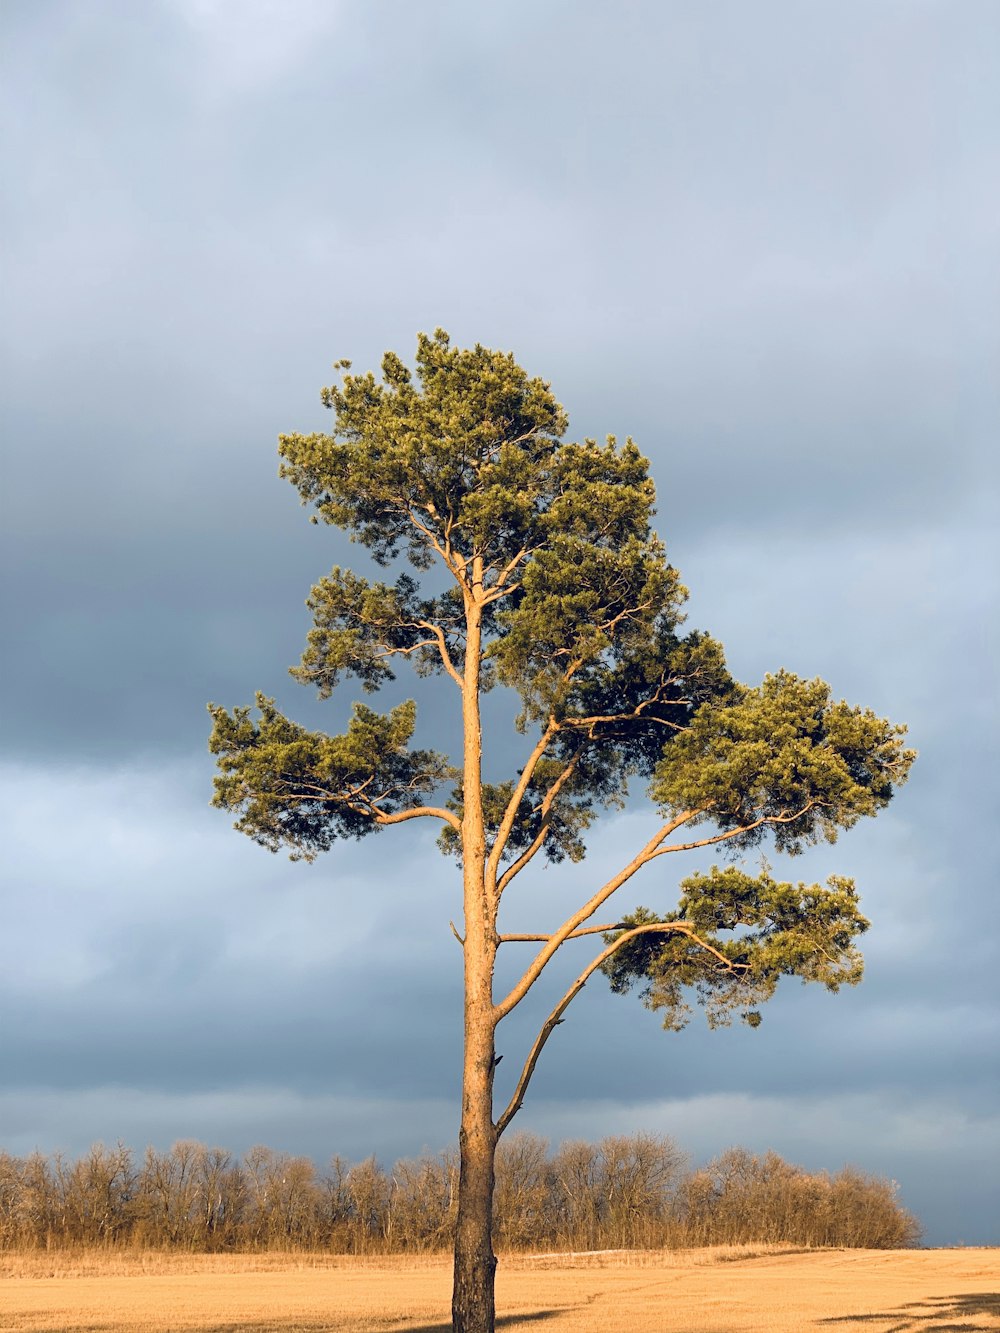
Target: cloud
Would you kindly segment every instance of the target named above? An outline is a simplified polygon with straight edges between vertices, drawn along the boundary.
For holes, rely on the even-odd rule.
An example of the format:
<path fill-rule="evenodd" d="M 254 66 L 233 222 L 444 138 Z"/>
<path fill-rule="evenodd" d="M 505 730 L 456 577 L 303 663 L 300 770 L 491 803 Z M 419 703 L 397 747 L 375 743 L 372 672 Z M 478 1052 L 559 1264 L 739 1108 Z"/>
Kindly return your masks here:
<path fill-rule="evenodd" d="M 259 96 L 263 88 L 293 73 L 306 54 L 328 40 L 337 28 L 342 7 L 334 0 L 161 0 L 168 13 L 174 14 L 195 35 L 201 48 L 199 53 L 202 68 L 201 91 L 208 100 L 237 95 Z"/>
<path fill-rule="evenodd" d="M 331 1154 L 397 1156 L 445 1146 L 452 1139 L 459 1087 L 461 958 L 446 922 L 458 914 L 458 876 L 425 835 L 402 829 L 339 847 L 312 867 L 269 856 L 232 833 L 224 816 L 206 807 L 209 773 L 205 763 L 175 762 L 107 769 L 16 765 L 0 771 L 9 873 L 4 893 L 7 957 L 0 989 L 4 1010 L 19 1015 L 2 1036 L 0 1095 L 8 1151 L 82 1149 L 91 1139 L 123 1139 L 137 1146 L 192 1136 L 241 1150 L 256 1140 L 323 1159 Z M 838 997 L 795 986 L 769 1005 L 762 1029 L 707 1033 L 699 1017 L 680 1035 L 662 1033 L 657 1017 L 594 982 L 576 1002 L 545 1053 L 517 1126 L 557 1138 L 643 1128 L 666 1132 L 703 1157 L 738 1141 L 831 1169 L 846 1159 L 902 1177 L 921 1199 L 942 1171 L 932 1126 L 953 1125 L 963 1178 L 975 1183 L 995 1133 L 993 1080 L 981 1054 L 996 1044 L 997 1016 L 988 989 L 955 988 L 955 968 L 977 971 L 961 921 L 942 922 L 933 875 L 907 848 L 913 837 L 907 820 L 890 814 L 879 838 L 849 839 L 836 854 L 816 852 L 782 872 L 810 876 L 847 861 L 870 890 L 864 901 L 873 919 L 867 983 Z M 552 927 L 639 837 L 645 818 L 638 811 L 609 819 L 584 866 L 539 873 L 512 904 L 508 926 Z M 509 1095 L 521 1059 L 546 1011 L 582 961 L 568 958 L 501 1030 L 498 1100 Z M 665 905 L 673 890 L 659 875 L 634 889 L 633 898 Z M 513 980 L 518 960 L 504 959 L 497 988 Z M 60 836 L 50 836 L 55 802 Z"/>
<path fill-rule="evenodd" d="M 931 1092 L 918 1102 L 884 1093 L 781 1098 L 737 1093 L 618 1103 L 557 1100 L 530 1104 L 515 1123 L 515 1129 L 538 1134 L 554 1145 L 573 1139 L 597 1140 L 610 1134 L 657 1133 L 670 1138 L 701 1164 L 734 1144 L 760 1153 L 772 1151 L 810 1170 L 836 1171 L 848 1164 L 900 1182 L 902 1203 L 927 1222 L 925 1244 L 997 1244 L 994 1204 L 1000 1151 L 1000 1119 L 994 1114 L 970 1113 Z M 148 1144 L 163 1150 L 180 1139 L 191 1138 L 242 1153 L 257 1143 L 312 1158 L 322 1168 L 335 1154 L 356 1162 L 376 1152 L 385 1167 L 397 1159 L 454 1146 L 456 1117 L 454 1102 L 444 1098 L 339 1096 L 249 1085 L 195 1092 L 143 1091 L 117 1085 L 98 1086 L 69 1093 L 39 1087 L 0 1092 L 0 1120 L 5 1128 L 4 1149 L 15 1155 L 57 1151 L 79 1156 L 93 1143 L 121 1140 L 140 1152 Z"/>
<path fill-rule="evenodd" d="M 434 1152 L 449 1144 L 454 1107 L 441 1100 L 424 1100 L 408 1096 L 395 1101 L 386 1098 L 368 1099 L 357 1096 L 302 1095 L 296 1092 L 251 1084 L 218 1090 L 191 1092 L 149 1092 L 113 1084 L 68 1093 L 40 1087 L 0 1093 L 0 1119 L 5 1127 L 4 1150 L 20 1157 L 36 1150 L 80 1155 L 93 1143 L 122 1141 L 138 1151 L 150 1144 L 163 1150 L 179 1140 L 192 1139 L 240 1153 L 259 1142 L 275 1149 L 312 1157 L 322 1168 L 335 1154 L 356 1161 L 370 1156 L 378 1144 L 380 1159 L 389 1166 L 395 1157 L 417 1155 L 425 1147 Z M 118 1128 L 109 1140 L 108 1125 L 112 1114 Z"/>
<path fill-rule="evenodd" d="M 795 989 L 770 1006 L 761 1032 L 661 1034 L 655 1016 L 589 986 L 542 1062 L 525 1123 L 579 1123 L 592 1136 L 630 1116 L 716 1125 L 708 1152 L 773 1121 L 790 1153 L 827 1137 L 849 1156 L 906 1143 L 906 1177 L 942 1185 L 932 1128 L 979 1154 L 994 1092 L 983 1052 L 996 1045 L 989 948 L 991 791 L 997 727 L 997 374 L 995 5 L 852 3 L 823 9 L 671 6 L 509 5 L 357 6 L 164 0 L 151 6 L 45 4 L 4 13 L 12 52 L 4 85 L 6 200 L 4 595 L 7 764 L 0 775 L 9 864 L 5 908 L 3 1105 L 20 1143 L 58 1146 L 79 1135 L 168 1140 L 188 1132 L 240 1146 L 226 1125 L 279 1147 L 326 1143 L 316 1128 L 331 1114 L 360 1154 L 440 1146 L 452 1136 L 459 953 L 446 924 L 458 911 L 453 869 L 414 831 L 340 847 L 321 866 L 288 866 L 237 838 L 210 808 L 205 702 L 242 703 L 261 687 L 307 724 L 340 729 L 345 703 L 320 708 L 284 676 L 304 642 L 308 586 L 334 563 L 360 563 L 338 534 L 310 528 L 275 472 L 275 435 L 330 426 L 316 399 L 335 356 L 373 367 L 387 345 L 410 357 L 417 328 L 449 327 L 456 340 L 511 348 L 566 401 L 575 434 L 632 433 L 651 459 L 667 548 L 692 589 L 691 623 L 716 632 L 745 680 L 784 664 L 909 724 L 922 760 L 887 817 L 781 871 L 796 878 L 855 873 L 873 922 L 864 987 L 836 998 Z M 509 924 L 550 925 L 640 828 L 633 810 L 597 832 L 585 867 L 539 875 Z M 492 699 L 489 763 L 516 766 L 518 737 L 493 730 L 503 700 Z M 506 1080 L 534 1027 L 520 1016 L 504 1030 Z M 422 727 L 449 735 L 449 717 L 418 682 Z M 971 1168 L 961 1168 L 962 1197 L 986 1214 Z M 634 890 L 647 903 L 673 890 L 654 878 Z"/>
<path fill-rule="evenodd" d="M 996 1244 L 998 1235 L 992 1202 L 1000 1185 L 1000 1120 L 994 1104 L 988 1112 L 968 1111 L 948 1095 L 929 1088 L 917 1099 L 885 1091 L 772 1096 L 740 1093 L 637 1102 L 610 1110 L 604 1104 L 545 1104 L 532 1112 L 531 1129 L 555 1141 L 570 1138 L 593 1138 L 596 1124 L 602 1133 L 654 1132 L 668 1135 L 702 1162 L 733 1145 L 761 1153 L 773 1150 L 808 1169 L 834 1171 L 847 1164 L 898 1181 L 901 1202 L 926 1223 L 925 1244 Z"/>

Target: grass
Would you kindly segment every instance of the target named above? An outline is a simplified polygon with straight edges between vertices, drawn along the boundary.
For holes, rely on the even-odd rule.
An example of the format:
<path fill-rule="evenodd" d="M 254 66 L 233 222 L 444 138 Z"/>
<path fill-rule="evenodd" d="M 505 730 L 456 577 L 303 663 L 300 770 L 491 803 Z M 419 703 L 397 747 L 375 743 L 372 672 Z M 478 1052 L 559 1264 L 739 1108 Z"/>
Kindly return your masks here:
<path fill-rule="evenodd" d="M 759 1246 L 687 1251 L 503 1257 L 498 1274 L 498 1327 L 505 1333 L 806 1333 L 969 1333 L 1000 1328 L 1000 1250 L 809 1251 Z M 180 1256 L 175 1254 L 78 1252 L 0 1256 L 0 1328 L 6 1333 L 449 1333 L 450 1262 L 445 1256 L 356 1259 L 325 1255 Z"/>

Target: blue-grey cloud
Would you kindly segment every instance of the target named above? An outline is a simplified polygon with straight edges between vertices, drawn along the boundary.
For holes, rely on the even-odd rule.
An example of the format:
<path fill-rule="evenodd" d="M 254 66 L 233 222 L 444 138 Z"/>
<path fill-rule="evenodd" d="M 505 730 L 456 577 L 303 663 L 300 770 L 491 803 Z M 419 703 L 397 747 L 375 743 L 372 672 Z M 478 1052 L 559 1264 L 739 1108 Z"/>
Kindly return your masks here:
<path fill-rule="evenodd" d="M 943 1239 L 994 1239 L 977 1167 L 992 1149 L 997 1014 L 989 932 L 997 731 L 997 335 L 998 9 L 988 3 L 728 4 L 707 15 L 691 4 L 427 5 L 393 10 L 292 0 L 280 6 L 199 1 L 53 3 L 7 7 L 5 244 L 3 582 L 5 944 L 0 1047 L 0 1145 L 15 1150 L 184 1137 L 389 1157 L 450 1141 L 457 1083 L 459 954 L 446 922 L 459 914 L 454 869 L 413 829 L 338 848 L 319 866 L 291 866 L 246 844 L 209 808 L 205 702 L 242 703 L 261 687 L 307 723 L 340 728 L 347 700 L 320 706 L 284 675 L 303 645 L 309 584 L 359 553 L 329 529 L 311 529 L 275 470 L 275 435 L 329 424 L 316 395 L 339 355 L 369 367 L 388 345 L 409 356 L 416 330 L 443 323 L 458 340 L 505 346 L 555 385 L 577 434 L 632 433 L 652 459 L 662 534 L 691 591 L 691 622 L 718 632 L 743 679 L 784 665 L 910 724 L 922 761 L 890 815 L 780 870 L 787 876 L 856 875 L 872 922 L 865 985 L 838 998 L 795 989 L 773 1003 L 759 1032 L 662 1034 L 655 1016 L 591 983 L 547 1051 L 523 1117 L 552 1138 L 630 1127 L 663 1128 L 705 1155 L 740 1139 L 834 1168 L 846 1158 L 898 1174 Z M 512 929 L 552 926 L 643 825 L 638 804 L 595 835 L 585 866 L 537 874 L 508 908 Z M 499 698 L 490 702 L 490 764 L 510 767 L 518 747 Z M 667 900 L 685 865 L 630 887 L 628 904 Z M 502 1091 L 539 1015 L 505 1030 Z M 421 728 L 447 740 L 455 728 L 421 682 Z M 552 1000 L 573 970 L 571 959 L 538 998 Z"/>

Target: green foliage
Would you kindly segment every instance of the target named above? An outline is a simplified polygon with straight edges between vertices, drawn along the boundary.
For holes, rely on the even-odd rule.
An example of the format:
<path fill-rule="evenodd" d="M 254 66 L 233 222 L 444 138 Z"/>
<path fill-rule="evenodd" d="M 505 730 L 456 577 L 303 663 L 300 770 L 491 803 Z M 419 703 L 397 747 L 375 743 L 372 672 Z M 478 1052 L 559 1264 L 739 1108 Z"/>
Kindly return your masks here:
<path fill-rule="evenodd" d="M 419 599 L 417 582 L 403 573 L 393 585 L 371 583 L 349 571 L 336 568 L 315 586 L 307 603 L 315 621 L 300 665 L 290 673 L 303 684 L 314 684 L 321 698 L 328 698 L 345 673 L 359 677 L 366 691 L 373 692 L 396 676 L 388 663 L 393 656 L 409 657 L 419 674 L 427 675 L 444 669 L 438 641 L 443 641 L 453 663 L 460 668 L 464 660 L 464 619 L 461 599 L 453 589 L 434 599 Z"/>
<path fill-rule="evenodd" d="M 853 942 L 870 924 L 860 913 L 853 880 L 834 876 L 821 885 L 775 881 L 767 870 L 754 877 L 733 866 L 690 876 L 681 882 L 682 895 L 676 911 L 660 917 L 641 906 L 604 937 L 608 944 L 640 926 L 648 930 L 623 943 L 602 967 L 615 993 L 625 993 L 638 983 L 645 1006 L 664 1012 L 664 1027 L 675 1030 L 685 1026 L 691 1010 L 684 997 L 692 990 L 705 1008 L 709 1026 L 727 1025 L 736 1011 L 750 1027 L 760 1025 L 759 1005 L 771 997 L 781 977 L 794 976 L 823 984 L 830 992 L 861 980 L 863 964 Z M 657 923 L 684 923 L 685 931 L 663 933 L 647 929 Z"/>
<path fill-rule="evenodd" d="M 398 658 L 421 674 L 443 673 L 457 711 L 497 684 L 519 697 L 518 728 L 539 740 L 524 770 L 513 779 L 477 786 L 476 823 L 493 857 L 495 898 L 537 852 L 553 861 L 582 859 L 586 832 L 601 809 L 622 805 L 631 779 L 642 778 L 677 844 L 652 844 L 634 866 L 690 844 L 719 843 L 735 854 L 771 835 L 778 850 L 793 853 L 883 809 L 914 761 L 902 728 L 831 697 L 829 686 L 781 671 L 751 688 L 732 679 L 720 644 L 702 631 L 682 632 L 685 590 L 651 527 L 655 495 L 646 460 L 631 440 L 564 442 L 567 418 L 545 381 L 527 376 L 511 355 L 483 348 L 456 349 L 442 330 L 418 338 L 415 371 L 387 352 L 380 381 L 338 362 L 341 381 L 321 393 L 335 420 L 333 433 L 281 436 L 281 471 L 318 518 L 344 529 L 384 566 L 404 557 L 418 573 L 436 568 L 430 589 L 408 572 L 379 583 L 335 567 L 308 598 L 314 624 L 295 677 L 325 697 L 351 674 L 370 692 L 392 679 Z M 342 737 L 304 730 L 258 696 L 259 716 L 213 707 L 212 751 L 219 757 L 214 803 L 237 814 L 237 827 L 266 847 L 310 858 L 344 836 L 358 837 L 405 818 L 429 815 L 442 820 L 441 850 L 463 859 L 467 813 L 460 764 L 412 745 L 416 716 L 411 702 L 382 715 L 360 706 Z M 603 967 L 617 991 L 641 982 L 646 1002 L 665 1011 L 668 1027 L 684 1021 L 683 990 L 693 986 L 714 1024 L 739 1010 L 750 1023 L 783 974 L 836 987 L 861 976 L 852 941 L 865 927 L 849 880 L 794 886 L 728 869 L 687 879 L 678 911 L 660 918 L 640 908 L 623 926 L 688 922 L 688 933 L 645 931 L 628 940 Z"/>
<path fill-rule="evenodd" d="M 381 385 L 372 374 L 344 376 L 341 384 L 323 389 L 322 400 L 336 414 L 337 436 L 286 434 L 280 440 L 281 472 L 325 521 L 347 530 L 385 565 L 402 549 L 418 569 L 430 568 L 440 548 L 468 561 L 476 551 L 498 571 L 521 549 L 536 544 L 537 516 L 533 501 L 566 425 L 566 416 L 542 379 L 530 379 L 511 356 L 477 346 L 470 350 L 452 349 L 447 334 L 438 329 L 433 337 L 418 335 L 416 380 L 394 352 L 383 357 Z"/>
<path fill-rule="evenodd" d="M 685 591 L 649 526 L 654 496 L 647 463 L 631 441 L 560 443 L 566 418 L 544 381 L 528 378 L 509 355 L 483 349 L 456 350 L 441 330 L 418 340 L 416 377 L 390 352 L 383 360 L 383 383 L 345 373 L 342 384 L 323 390 L 323 401 L 336 413 L 336 435 L 282 436 L 282 472 L 324 520 L 342 526 L 384 565 L 402 551 L 419 571 L 438 561 L 453 580 L 442 594 L 426 598 L 408 573 L 386 585 L 336 568 L 313 588 L 308 604 L 315 620 L 300 665 L 291 673 L 325 698 L 350 673 L 370 692 L 394 677 L 393 658 L 408 658 L 419 673 L 465 670 L 467 600 L 482 595 L 484 634 L 478 688 L 503 683 L 522 697 L 521 727 L 553 721 L 552 740 L 521 800 L 504 856 L 525 850 L 544 828 L 544 854 L 552 860 L 583 857 L 582 835 L 600 807 L 621 803 L 631 775 L 651 776 L 668 735 L 685 727 L 700 704 L 728 700 L 734 688 L 719 645 L 702 633 L 677 634 Z M 287 833 L 295 852 L 326 847 L 338 835 L 377 826 L 377 809 L 325 799 L 293 810 L 295 783 L 252 797 L 254 785 L 217 783 L 216 802 L 241 813 L 238 827 L 272 846 Z M 263 751 L 253 763 L 253 783 L 263 783 L 270 759 Z M 573 770 L 546 807 L 547 788 L 567 765 Z M 454 830 L 444 829 L 444 850 L 461 851 Z M 423 782 L 410 791 L 410 809 L 430 791 Z M 496 831 L 504 812 L 486 808 L 487 825 Z M 460 813 L 463 793 L 454 787 L 446 803 Z M 317 735 L 314 746 L 324 751 L 335 742 Z M 263 733 L 245 744 L 262 747 Z"/>
<path fill-rule="evenodd" d="M 904 780 L 916 753 L 903 747 L 904 728 L 893 725 L 866 710 L 831 701 L 829 686 L 820 680 L 804 681 L 782 670 L 755 689 L 740 686 L 729 701 L 703 704 L 684 731 L 671 739 L 655 772 L 650 794 L 668 813 L 695 810 L 694 822 L 711 821 L 723 830 L 737 830 L 733 845 L 745 847 L 759 841 L 770 827 L 778 850 L 795 853 L 821 836 L 834 843 L 839 830 L 849 828 L 863 815 L 874 815 L 890 801 L 894 787 Z"/>
<path fill-rule="evenodd" d="M 210 704 L 214 724 L 209 744 L 221 771 L 215 781 L 214 806 L 241 812 L 236 827 L 273 852 L 288 846 L 294 859 L 313 859 L 318 852 L 328 850 L 337 836 L 362 837 L 378 828 L 377 817 L 391 817 L 445 781 L 450 771 L 444 758 L 431 751 L 409 749 L 417 713 L 411 700 L 383 715 L 357 704 L 346 734 L 335 736 L 308 731 L 281 715 L 272 700 L 258 693 L 259 722 L 252 720 L 249 707 L 236 708 L 232 713 Z"/>

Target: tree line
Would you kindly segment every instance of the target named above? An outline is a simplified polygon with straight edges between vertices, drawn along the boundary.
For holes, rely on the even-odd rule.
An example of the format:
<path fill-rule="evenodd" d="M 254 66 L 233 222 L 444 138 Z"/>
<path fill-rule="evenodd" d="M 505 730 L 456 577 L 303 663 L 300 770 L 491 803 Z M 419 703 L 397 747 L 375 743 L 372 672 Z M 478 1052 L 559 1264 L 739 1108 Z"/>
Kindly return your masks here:
<path fill-rule="evenodd" d="M 353 1165 L 337 1155 L 323 1172 L 310 1159 L 256 1146 L 239 1158 L 225 1149 L 182 1140 L 165 1152 L 149 1147 L 140 1160 L 127 1145 L 96 1145 L 78 1160 L 36 1153 L 22 1159 L 0 1152 L 0 1249 L 39 1249 L 84 1245 L 196 1251 L 318 1250 L 356 1255 L 445 1251 L 454 1243 L 459 1165 L 456 1151 L 401 1160 L 388 1172 L 372 1157 Z M 916 1244 L 921 1225 L 899 1202 L 895 1183 L 848 1166 L 836 1173 L 808 1172 L 770 1152 L 760 1155 L 735 1147 L 695 1170 L 671 1139 L 645 1134 L 607 1137 L 598 1143 L 566 1142 L 553 1151 L 545 1139 L 525 1133 L 501 1142 L 497 1152 L 494 1229 L 500 1249 L 581 1250 L 680 1247 L 759 1242 L 891 1249 Z"/>

